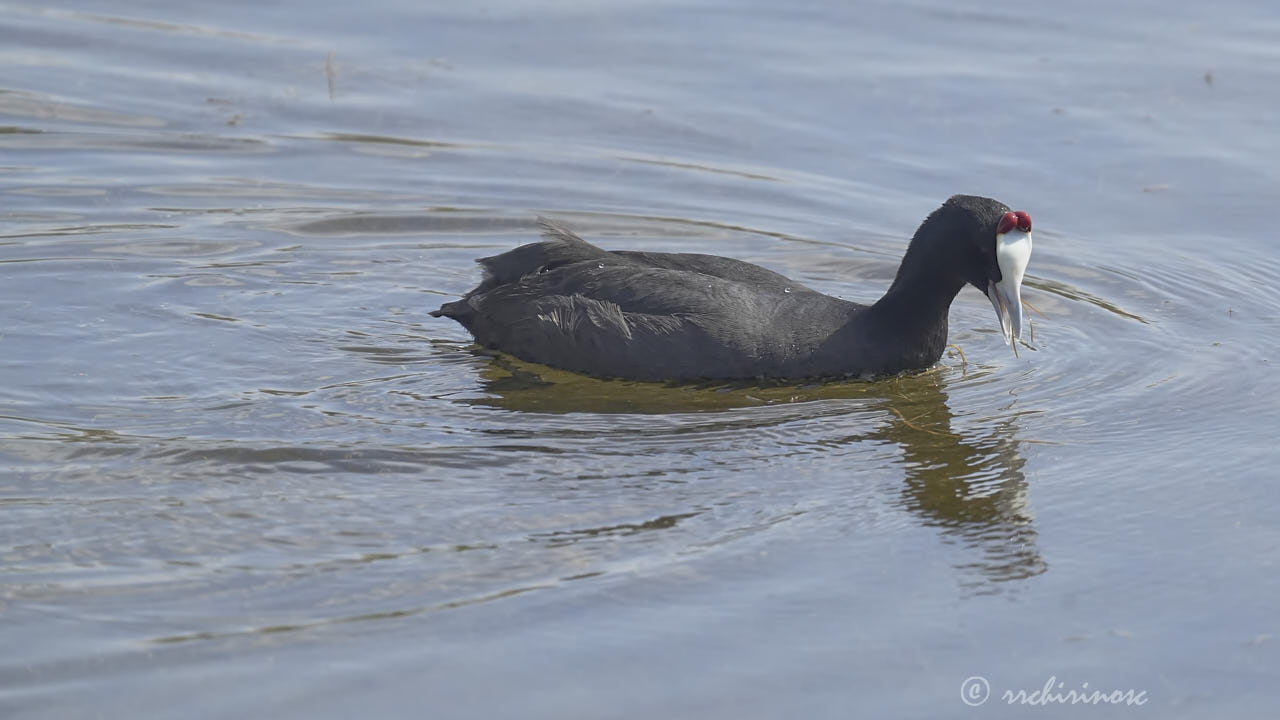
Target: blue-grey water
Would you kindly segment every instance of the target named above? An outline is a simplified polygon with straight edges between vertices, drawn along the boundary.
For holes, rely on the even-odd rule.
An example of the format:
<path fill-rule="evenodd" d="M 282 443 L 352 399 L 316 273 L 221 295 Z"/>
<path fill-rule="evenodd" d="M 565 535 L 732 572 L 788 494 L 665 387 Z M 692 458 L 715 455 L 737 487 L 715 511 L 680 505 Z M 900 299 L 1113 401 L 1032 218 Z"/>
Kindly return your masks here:
<path fill-rule="evenodd" d="M 155 717 L 764 718 L 1115 716 L 1269 718 L 1280 703 L 1280 381 L 1280 269 L 1274 221 L 1280 196 L 1280 7 L 1271 2 L 794 2 L 671 0 L 302 3 L 49 0 L 0 4 L 0 713 L 7 718 Z M 826 292 L 866 302 L 885 290 L 915 225 L 951 193 L 988 194 L 1032 215 L 1037 237 L 1024 297 L 1037 308 L 1032 344 L 1016 357 L 1000 340 L 988 300 L 966 289 L 951 310 L 953 351 L 932 371 L 910 378 L 786 387 L 682 387 L 592 380 L 478 352 L 460 326 L 425 314 L 477 282 L 473 260 L 536 238 L 535 216 L 551 216 L 605 247 L 719 253 L 757 262 Z M 1048 686 L 1055 692 L 1127 691 L 1145 704 L 1064 707 L 1042 692 L 1031 708 L 1015 698 Z M 991 694 L 961 690 L 976 675 Z"/>

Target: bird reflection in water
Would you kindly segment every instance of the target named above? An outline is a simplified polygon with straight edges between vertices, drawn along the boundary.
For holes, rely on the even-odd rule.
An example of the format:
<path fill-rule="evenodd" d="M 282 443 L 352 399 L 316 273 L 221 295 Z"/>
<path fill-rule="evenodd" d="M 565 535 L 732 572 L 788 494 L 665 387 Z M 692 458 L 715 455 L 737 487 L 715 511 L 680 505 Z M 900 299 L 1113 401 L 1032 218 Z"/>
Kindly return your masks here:
<path fill-rule="evenodd" d="M 1027 483 L 1015 433 L 1016 415 L 1008 414 L 957 431 L 944 391 L 936 376 L 909 378 L 909 390 L 887 397 L 879 405 L 890 414 L 886 424 L 861 438 L 875 438 L 894 443 L 901 449 L 905 478 L 901 504 L 928 525 L 939 528 L 945 539 L 967 546 L 975 556 L 961 568 L 976 573 L 977 579 L 965 583 L 976 592 L 994 592 L 999 588 L 991 584 L 1024 579 L 1044 572 L 1048 567 L 1037 546 L 1037 535 L 1027 497 Z"/>
<path fill-rule="evenodd" d="M 963 572 L 962 585 L 975 594 L 1000 592 L 1004 584 L 1043 573 L 1048 567 L 1038 548 L 1033 515 L 1028 502 L 1024 458 L 1019 454 L 1015 412 L 1001 411 L 997 417 L 959 423 L 949 407 L 946 386 L 958 382 L 981 382 L 981 372 L 957 380 L 944 369 L 872 382 L 837 382 L 803 386 L 689 385 L 602 381 L 527 363 L 497 353 L 480 368 L 485 396 L 468 402 L 523 412 L 561 413 L 644 414 L 700 413 L 735 410 L 770 404 L 839 400 L 858 402 L 858 417 L 877 418 L 854 434 L 817 439 L 814 444 L 832 448 L 862 443 L 891 444 L 901 451 L 899 465 L 905 476 L 897 506 L 905 508 L 925 526 L 937 528 L 944 540 L 967 548 L 966 560 L 955 566 Z M 742 423 L 741 432 L 752 432 L 752 423 Z"/>

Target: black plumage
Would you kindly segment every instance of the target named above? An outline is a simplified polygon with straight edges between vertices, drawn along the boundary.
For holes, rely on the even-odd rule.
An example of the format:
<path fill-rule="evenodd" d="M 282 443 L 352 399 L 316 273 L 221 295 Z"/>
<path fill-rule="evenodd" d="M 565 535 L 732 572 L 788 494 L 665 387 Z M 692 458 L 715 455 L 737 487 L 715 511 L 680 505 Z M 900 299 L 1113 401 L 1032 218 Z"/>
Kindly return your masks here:
<path fill-rule="evenodd" d="M 913 236 L 891 288 L 872 306 L 863 305 L 819 293 L 770 270 L 738 260 L 710 255 L 602 250 L 550 221 L 543 220 L 544 239 L 479 261 L 485 273 L 482 282 L 460 300 L 445 304 L 431 315 L 453 318 L 467 328 L 480 344 L 530 361 L 600 377 L 677 381 L 746 378 L 790 379 L 881 375 L 926 368 L 939 360 L 946 344 L 949 305 L 966 282 L 984 291 L 1001 276 L 995 255 L 997 226 L 1009 208 L 993 199 L 957 195 L 927 217 Z"/>

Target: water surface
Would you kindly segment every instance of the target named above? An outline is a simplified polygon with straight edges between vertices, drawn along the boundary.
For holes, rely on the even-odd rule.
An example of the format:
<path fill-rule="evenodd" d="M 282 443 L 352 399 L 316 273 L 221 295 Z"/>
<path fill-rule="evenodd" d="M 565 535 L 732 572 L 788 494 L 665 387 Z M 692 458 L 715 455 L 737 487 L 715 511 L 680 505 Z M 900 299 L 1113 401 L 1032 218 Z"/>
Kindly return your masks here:
<path fill-rule="evenodd" d="M 19 2 L 0 12 L 0 545 L 0 703 L 7 717 L 311 717 L 843 717 L 1060 714 L 1007 705 L 1000 694 L 1045 685 L 1145 691 L 1147 705 L 1080 712 L 1267 718 L 1280 699 L 1277 460 L 1280 269 L 1271 237 L 1280 155 L 1280 12 L 1266 2 L 1041 5 L 805 2 L 375 3 L 352 5 Z M 478 280 L 473 260 L 533 239 L 542 213 L 606 247 L 720 253 L 760 263 L 822 291 L 865 302 L 884 292 L 914 226 L 952 192 L 992 195 L 1036 218 L 1036 246 L 1024 294 L 1036 308 L 1034 341 L 1016 357 L 1000 340 L 987 299 L 966 289 L 951 310 L 951 340 L 962 349 L 918 377 L 792 386 L 680 386 L 592 380 L 479 352 L 460 327 L 425 315 Z M 988 681 L 992 697 L 976 711 L 962 703 L 961 684 L 973 675 Z"/>

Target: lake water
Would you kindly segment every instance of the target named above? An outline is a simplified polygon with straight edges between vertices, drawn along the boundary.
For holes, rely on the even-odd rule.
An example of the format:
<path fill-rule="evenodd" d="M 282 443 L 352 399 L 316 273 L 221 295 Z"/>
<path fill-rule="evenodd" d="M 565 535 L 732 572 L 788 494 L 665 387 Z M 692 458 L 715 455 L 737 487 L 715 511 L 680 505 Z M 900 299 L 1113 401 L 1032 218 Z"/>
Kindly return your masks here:
<path fill-rule="evenodd" d="M 1280 265 L 1272 223 L 1280 197 L 1280 6 L 1261 0 L 1043 3 L 670 1 L 541 2 L 183 3 L 58 1 L 0 4 L 0 707 L 6 718 L 112 717 L 771 718 L 1111 716 L 1271 718 L 1280 700 L 1280 381 Z M 757 262 L 822 291 L 866 302 L 885 290 L 915 225 L 951 193 L 989 194 L 1034 217 L 1037 243 L 1023 294 L 1036 308 L 1033 346 L 1016 357 L 1000 340 L 988 300 L 969 288 L 951 308 L 951 340 L 963 349 L 918 377 L 789 387 L 682 387 L 592 380 L 477 352 L 460 326 L 425 314 L 477 282 L 476 259 L 536 238 L 535 215 L 555 218 L 605 247 L 718 253 Z M 1130 691 L 1146 704 L 1063 709 L 1042 692 L 1034 709 L 1016 698 L 1049 685 L 1053 693 Z"/>

